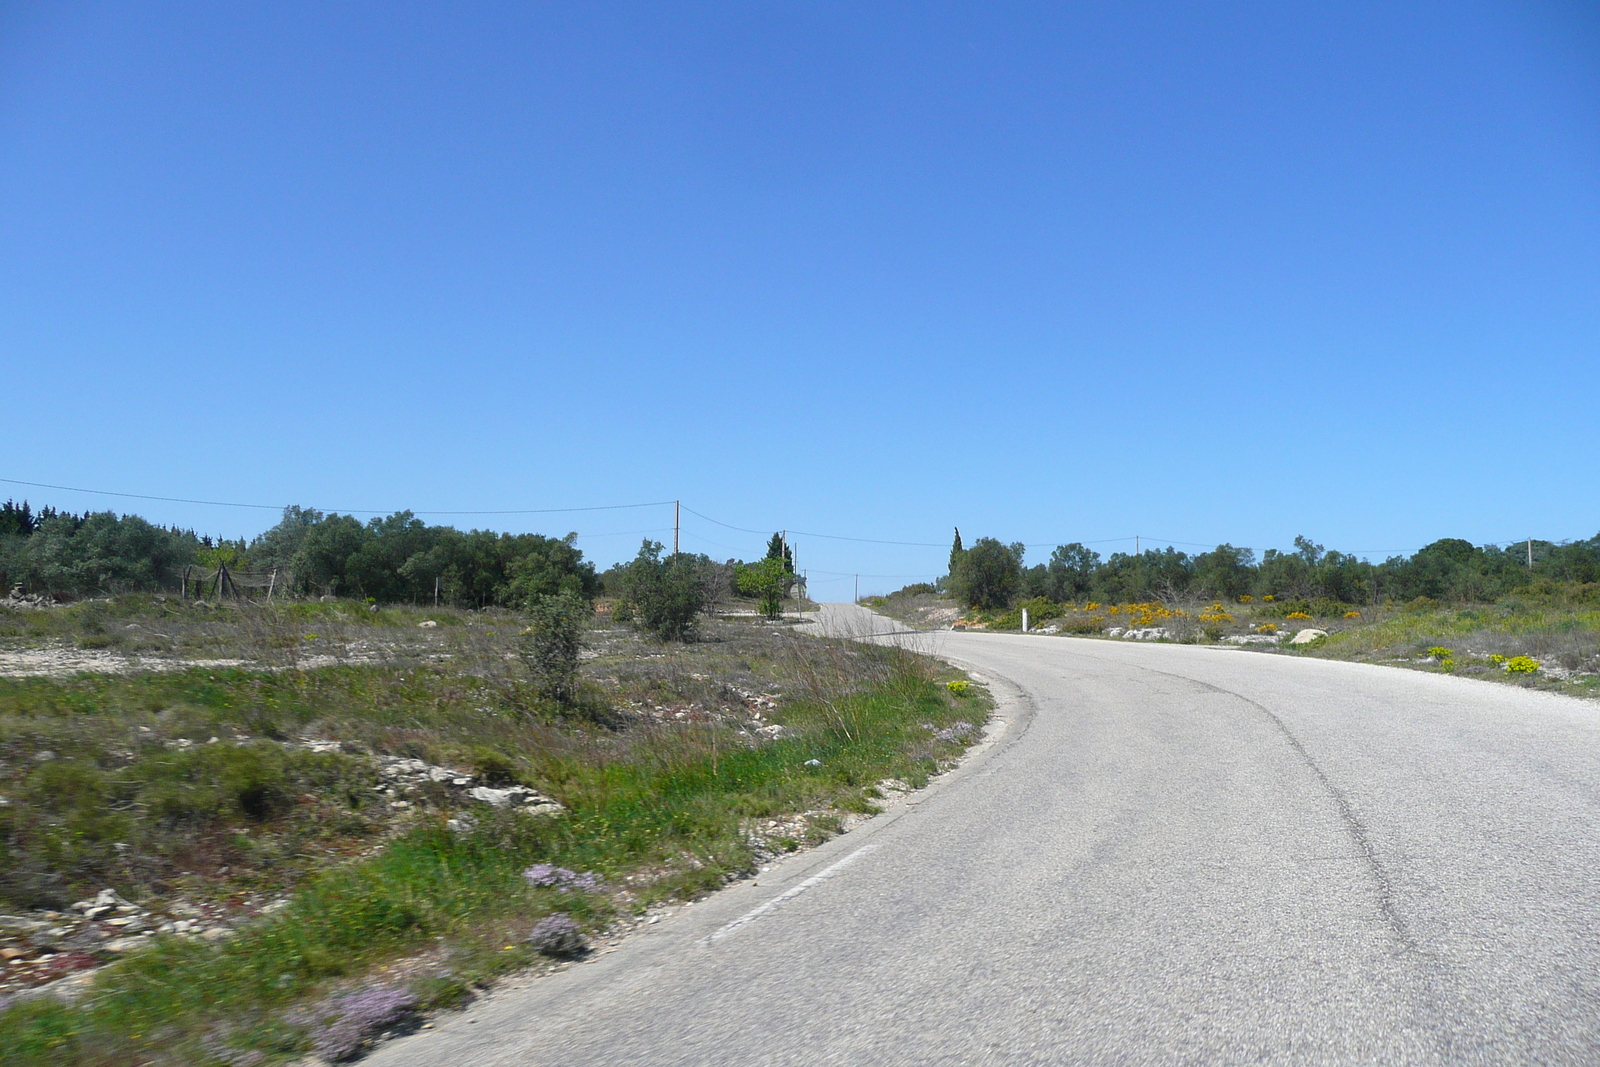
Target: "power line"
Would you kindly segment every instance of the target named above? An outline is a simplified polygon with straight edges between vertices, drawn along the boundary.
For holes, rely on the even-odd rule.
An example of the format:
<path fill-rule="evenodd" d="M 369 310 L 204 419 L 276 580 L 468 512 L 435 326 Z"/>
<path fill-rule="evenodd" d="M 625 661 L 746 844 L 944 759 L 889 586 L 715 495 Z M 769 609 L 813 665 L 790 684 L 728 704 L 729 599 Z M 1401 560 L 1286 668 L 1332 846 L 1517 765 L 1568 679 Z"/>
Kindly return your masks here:
<path fill-rule="evenodd" d="M 283 511 L 283 505 L 219 501 L 91 489 L 0 477 L 0 483 L 119 498 L 260 510 Z M 419 516 L 505 516 L 577 513 L 658 507 L 676 503 L 673 499 L 636 503 L 557 508 L 477 510 L 428 510 L 410 512 Z M 945 548 L 943 543 L 864 538 L 791 529 L 790 534 L 838 541 L 906 547 Z M 684 506 L 682 510 L 723 528 L 764 537 L 767 531 L 735 526 Z M 323 509 L 316 510 L 343 514 L 390 515 L 407 509 Z M 1347 555 L 1386 553 L 1414 554 L 1417 549 L 1403 548 L 1344 550 Z M 1202 548 L 1216 547 L 1212 544 L 1146 537 L 1152 543 Z M 1113 544 L 1137 539 L 1131 536 L 1071 542 L 1084 545 Z M 1503 547 L 1524 542 L 1527 538 L 1519 537 L 1501 541 L 1483 542 L 1483 546 Z M 1024 545 L 1028 548 L 1058 547 L 1062 542 L 1040 542 Z M 698 536 L 704 543 L 735 552 L 741 550 Z M 921 577 L 926 575 L 861 575 L 882 578 Z M 587 534 L 590 538 L 624 534 Z M 635 533 L 662 532 L 658 530 L 644 530 Z"/>
<path fill-rule="evenodd" d="M 668 527 L 630 531 L 614 531 L 594 533 L 584 533 L 580 532 L 579 537 L 580 541 L 606 537 L 635 536 L 669 532 L 672 528 Z"/>
<path fill-rule="evenodd" d="M 2 483 L 113 497 L 169 502 L 176 502 L 214 506 L 283 511 L 284 505 L 225 502 L 97 490 L 4 478 L 0 478 Z M 492 510 L 435 511 L 411 511 L 415 515 L 511 515 L 544 514 L 616 510 L 671 505 L 671 500 L 662 501 L 627 504 L 563 508 Z M 389 515 L 406 509 L 381 510 L 373 509 L 322 509 L 317 510 L 346 514 Z"/>
<path fill-rule="evenodd" d="M 793 529 L 789 529 L 788 533 L 803 536 L 852 542 L 901 546 L 942 548 L 947 546 L 943 544 L 872 539 L 834 535 Z M 767 536 L 762 530 L 737 527 L 698 512 L 685 506 L 683 510 L 722 527 L 746 533 Z"/>

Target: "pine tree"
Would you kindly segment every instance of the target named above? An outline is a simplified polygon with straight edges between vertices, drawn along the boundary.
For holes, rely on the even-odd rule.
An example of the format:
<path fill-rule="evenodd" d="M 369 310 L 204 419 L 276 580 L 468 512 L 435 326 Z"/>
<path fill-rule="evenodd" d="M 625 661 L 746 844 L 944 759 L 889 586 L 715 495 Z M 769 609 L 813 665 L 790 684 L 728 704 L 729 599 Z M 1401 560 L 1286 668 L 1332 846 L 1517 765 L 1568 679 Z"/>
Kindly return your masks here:
<path fill-rule="evenodd" d="M 782 531 L 773 534 L 769 542 L 765 559 L 782 559 L 785 572 L 790 574 L 794 573 L 792 549 L 785 543 Z"/>

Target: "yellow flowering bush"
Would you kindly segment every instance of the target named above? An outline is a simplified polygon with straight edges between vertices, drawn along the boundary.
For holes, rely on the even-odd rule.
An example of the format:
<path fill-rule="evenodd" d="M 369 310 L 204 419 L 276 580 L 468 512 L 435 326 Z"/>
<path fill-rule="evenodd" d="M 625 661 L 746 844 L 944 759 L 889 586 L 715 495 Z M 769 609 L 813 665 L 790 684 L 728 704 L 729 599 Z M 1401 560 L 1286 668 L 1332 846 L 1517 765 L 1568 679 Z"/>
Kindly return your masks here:
<path fill-rule="evenodd" d="M 1343 618 L 1350 619 L 1357 619 L 1361 618 L 1361 612 L 1353 610 L 1345 613 Z"/>
<path fill-rule="evenodd" d="M 1505 662 L 1504 669 L 1513 674 L 1532 674 L 1540 668 L 1539 662 L 1527 656 L 1516 656 Z"/>
<path fill-rule="evenodd" d="M 1244 604 L 1248 604 L 1254 602 L 1254 597 L 1248 594 L 1240 595 L 1239 602 Z"/>
<path fill-rule="evenodd" d="M 947 687 L 948 691 L 957 696 L 962 696 L 966 695 L 970 687 L 970 682 L 963 680 L 954 680 L 947 682 Z"/>
<path fill-rule="evenodd" d="M 1269 635 L 1276 634 L 1278 629 L 1277 625 L 1273 623 L 1264 623 L 1256 628 L 1256 633 Z"/>
<path fill-rule="evenodd" d="M 1288 613 L 1285 617 L 1288 619 L 1309 620 L 1313 617 L 1312 616 L 1304 612 L 1297 611 Z"/>
<path fill-rule="evenodd" d="M 1119 605 L 1112 605 L 1107 609 L 1109 614 L 1123 614 L 1129 616 L 1128 622 L 1131 627 L 1151 627 L 1161 621 L 1173 618 L 1177 613 L 1156 602 L 1136 602 Z"/>
<path fill-rule="evenodd" d="M 1267 594 L 1262 597 L 1263 601 L 1268 602 L 1272 602 L 1275 600 L 1275 596 L 1271 594 Z"/>

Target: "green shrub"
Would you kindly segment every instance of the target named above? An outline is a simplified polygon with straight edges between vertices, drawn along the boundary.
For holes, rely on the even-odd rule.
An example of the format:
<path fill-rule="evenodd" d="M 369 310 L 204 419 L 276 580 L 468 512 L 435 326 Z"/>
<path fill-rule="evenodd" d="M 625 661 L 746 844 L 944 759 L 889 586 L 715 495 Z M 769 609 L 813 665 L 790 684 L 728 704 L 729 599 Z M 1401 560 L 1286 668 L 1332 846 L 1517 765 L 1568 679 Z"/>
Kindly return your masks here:
<path fill-rule="evenodd" d="M 540 697 L 563 704 L 570 703 L 576 692 L 578 670 L 585 626 L 592 612 L 587 603 L 575 593 L 562 593 L 538 596 L 527 609 L 529 624 L 521 636 L 518 654 Z"/>
<path fill-rule="evenodd" d="M 635 559 L 627 565 L 623 578 L 623 599 L 628 603 L 633 620 L 644 630 L 664 640 L 693 640 L 700 614 L 710 607 L 712 589 L 709 572 L 714 565 L 706 557 L 678 554 L 662 559 L 662 544 L 646 540 Z"/>
<path fill-rule="evenodd" d="M 1062 617 L 1064 613 L 1064 607 L 1044 597 L 1040 596 L 1020 602 L 1003 614 L 989 622 L 989 630 L 1020 630 L 1022 613 L 1025 608 L 1028 612 L 1030 628 L 1035 628 L 1045 621 Z"/>
<path fill-rule="evenodd" d="M 475 775 L 487 785 L 497 787 L 507 786 L 520 783 L 521 779 L 520 768 L 513 758 L 498 750 L 482 747 L 473 751 L 470 760 L 471 767 Z"/>
<path fill-rule="evenodd" d="M 776 619 L 781 615 L 783 600 L 794 580 L 782 559 L 769 557 L 758 562 L 739 568 L 735 581 L 737 590 L 742 594 L 758 598 L 760 609 L 765 618 Z"/>
<path fill-rule="evenodd" d="M 986 537 L 978 540 L 956 558 L 951 580 L 952 590 L 965 606 L 989 610 L 1009 607 L 1021 587 L 1024 546 L 1019 543 L 1008 546 L 993 538 Z"/>
<path fill-rule="evenodd" d="M 1308 612 L 1314 617 L 1321 618 L 1336 618 L 1343 617 L 1352 609 L 1352 605 L 1327 597 L 1316 597 L 1310 601 Z"/>

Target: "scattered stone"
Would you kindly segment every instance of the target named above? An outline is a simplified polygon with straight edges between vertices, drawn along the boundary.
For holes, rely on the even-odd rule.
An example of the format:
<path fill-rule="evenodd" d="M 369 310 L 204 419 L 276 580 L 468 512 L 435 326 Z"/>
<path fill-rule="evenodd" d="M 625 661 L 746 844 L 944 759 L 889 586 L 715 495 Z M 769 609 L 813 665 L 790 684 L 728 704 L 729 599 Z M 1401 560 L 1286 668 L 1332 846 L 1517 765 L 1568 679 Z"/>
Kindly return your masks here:
<path fill-rule="evenodd" d="M 386 777 L 427 776 L 429 765 L 420 759 L 393 757 L 388 757 L 379 773 Z"/>
<path fill-rule="evenodd" d="M 438 624 L 435 620 L 427 620 L 418 624 L 418 628 L 430 629 L 437 628 Z"/>
<path fill-rule="evenodd" d="M 822 766 L 822 761 L 814 758 L 804 762 L 804 765 L 810 767 L 818 767 Z"/>
<path fill-rule="evenodd" d="M 1290 640 L 1289 645 L 1304 645 L 1328 637 L 1328 631 L 1312 628 L 1300 629 Z"/>
<path fill-rule="evenodd" d="M 484 786 L 473 787 L 466 792 L 469 797 L 495 807 L 510 807 L 529 813 L 553 813 L 565 810 L 559 803 L 528 787 L 519 785 L 500 789 Z"/>

